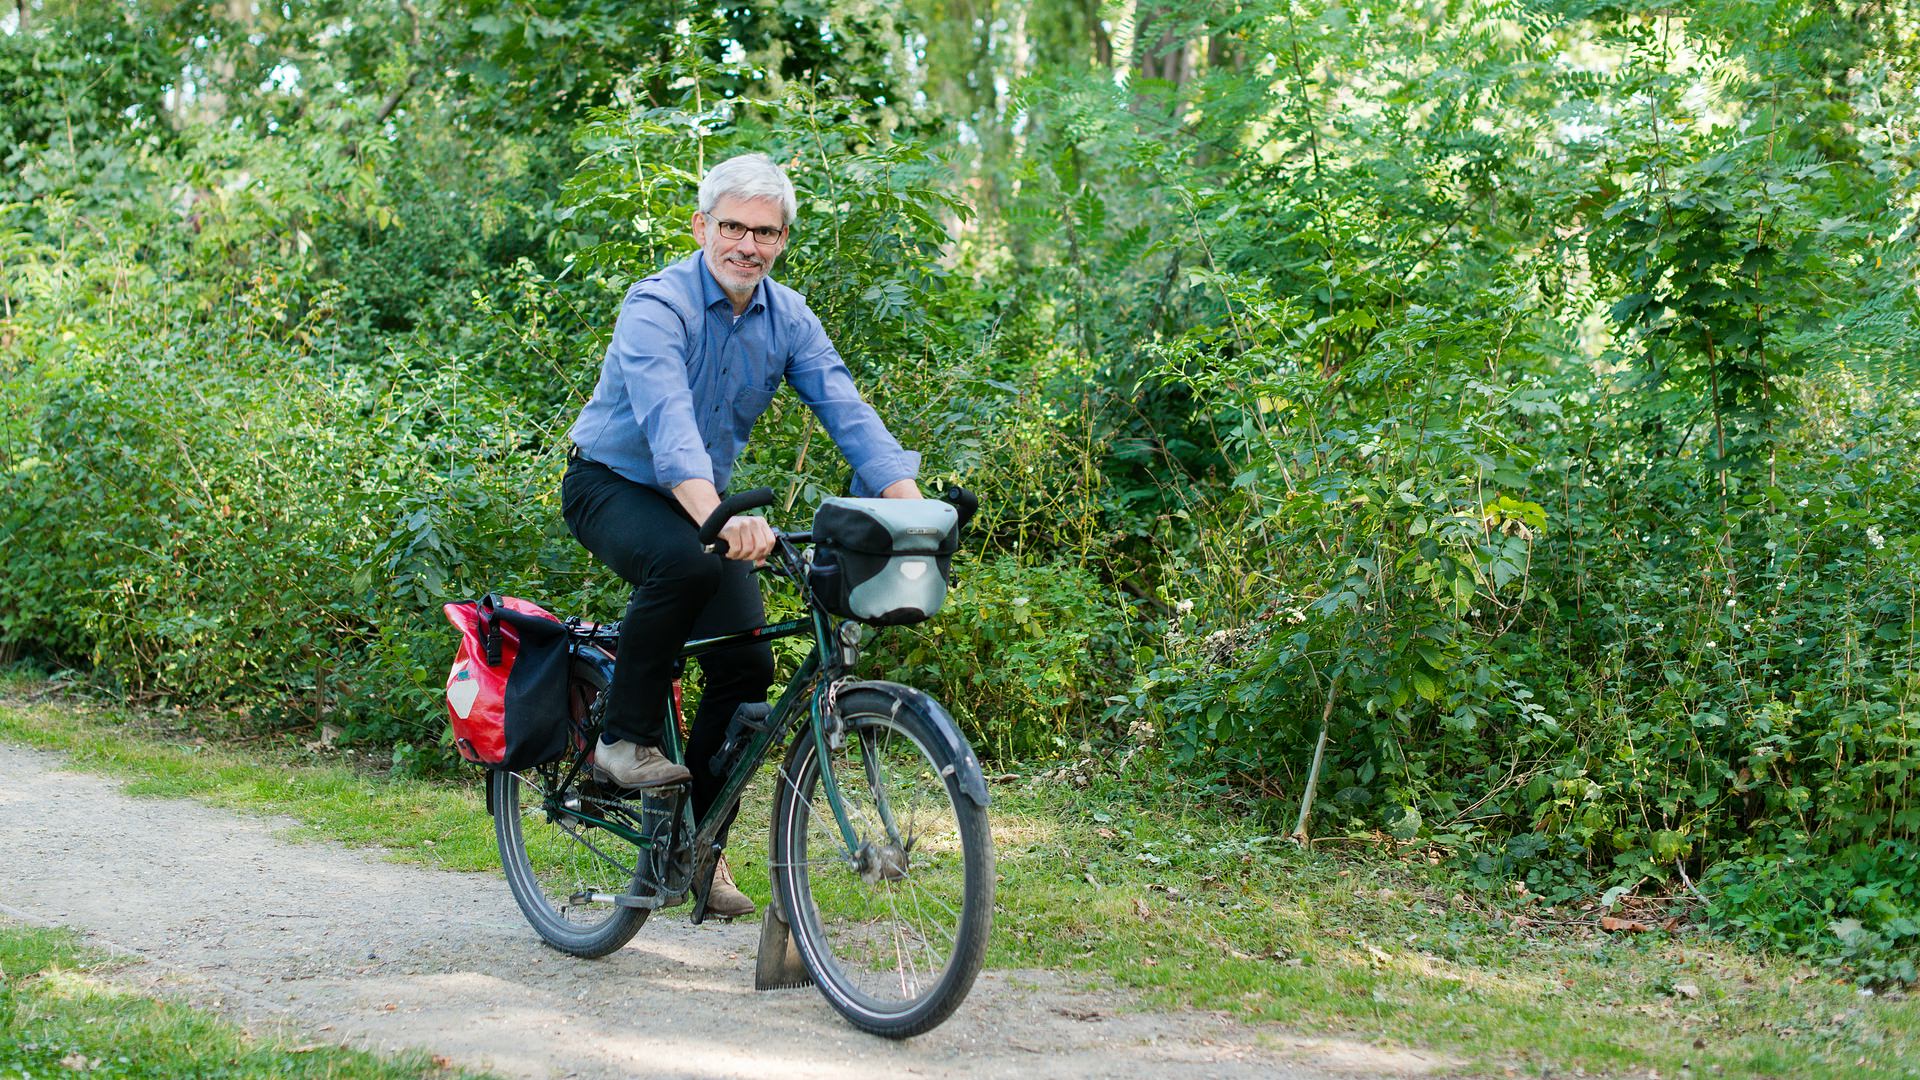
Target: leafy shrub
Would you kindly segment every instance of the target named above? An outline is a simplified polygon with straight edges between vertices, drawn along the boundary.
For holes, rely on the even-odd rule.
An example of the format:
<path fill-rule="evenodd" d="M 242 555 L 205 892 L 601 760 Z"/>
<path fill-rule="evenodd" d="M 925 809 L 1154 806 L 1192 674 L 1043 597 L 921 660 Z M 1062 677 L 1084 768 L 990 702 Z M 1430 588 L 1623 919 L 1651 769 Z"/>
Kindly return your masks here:
<path fill-rule="evenodd" d="M 876 663 L 885 676 L 923 687 L 944 703 L 983 751 L 1005 758 L 1029 755 L 1053 756 L 1077 746 L 1088 732 L 1083 718 L 1100 713 L 1106 696 L 1120 687 L 1119 639 L 1128 618 L 1107 587 L 1085 568 L 1061 561 L 1030 565 L 1007 555 L 962 562 L 956 567 L 958 582 L 939 616 L 927 623 L 882 631 L 875 644 Z"/>

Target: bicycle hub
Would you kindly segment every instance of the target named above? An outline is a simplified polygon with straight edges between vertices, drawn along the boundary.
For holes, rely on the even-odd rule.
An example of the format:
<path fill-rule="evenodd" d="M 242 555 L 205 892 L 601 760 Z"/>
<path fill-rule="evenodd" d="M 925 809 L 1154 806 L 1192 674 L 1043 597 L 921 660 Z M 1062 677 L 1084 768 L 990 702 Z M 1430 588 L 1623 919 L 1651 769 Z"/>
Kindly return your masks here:
<path fill-rule="evenodd" d="M 905 877 L 909 868 L 909 854 L 902 845 L 890 842 L 879 844 L 864 842 L 855 854 L 855 866 L 861 877 L 869 884 L 874 884 L 882 880 L 897 881 Z"/>

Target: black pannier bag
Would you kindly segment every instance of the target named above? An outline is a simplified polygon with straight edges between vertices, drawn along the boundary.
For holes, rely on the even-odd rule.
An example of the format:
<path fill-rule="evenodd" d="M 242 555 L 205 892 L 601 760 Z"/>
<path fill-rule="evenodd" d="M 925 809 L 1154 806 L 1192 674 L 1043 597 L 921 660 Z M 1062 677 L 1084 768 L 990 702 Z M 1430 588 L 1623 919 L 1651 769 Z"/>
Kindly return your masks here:
<path fill-rule="evenodd" d="M 937 612 L 946 597 L 951 557 L 958 544 L 958 516 L 952 504 L 935 500 L 828 498 L 817 508 L 813 524 L 814 553 L 808 582 L 825 609 L 839 616 L 877 625 L 896 625 L 924 620 Z"/>

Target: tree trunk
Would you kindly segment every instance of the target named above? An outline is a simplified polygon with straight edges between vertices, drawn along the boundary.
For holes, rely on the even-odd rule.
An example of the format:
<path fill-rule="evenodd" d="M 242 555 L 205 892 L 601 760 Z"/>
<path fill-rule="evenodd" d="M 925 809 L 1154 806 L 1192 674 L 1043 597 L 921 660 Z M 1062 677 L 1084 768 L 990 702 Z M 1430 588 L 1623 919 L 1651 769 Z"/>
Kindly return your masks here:
<path fill-rule="evenodd" d="M 1112 39 L 1103 26 L 1100 16 L 1102 6 L 1099 0 L 1084 0 L 1083 9 L 1095 60 L 1103 70 L 1111 71 L 1114 63 Z"/>
<path fill-rule="evenodd" d="M 1176 9 L 1159 3 L 1137 9 L 1135 28 L 1135 52 L 1137 73 L 1141 78 L 1165 80 L 1177 88 L 1183 87 L 1193 75 L 1186 39 L 1180 35 L 1180 28 L 1176 21 Z"/>
<path fill-rule="evenodd" d="M 210 123 L 216 123 L 225 117 L 228 104 L 227 88 L 233 85 L 237 74 L 240 51 L 250 45 L 249 38 L 255 23 L 255 14 L 252 0 L 222 0 L 216 5 L 226 24 L 207 59 L 207 82 L 193 111 L 194 118 Z"/>

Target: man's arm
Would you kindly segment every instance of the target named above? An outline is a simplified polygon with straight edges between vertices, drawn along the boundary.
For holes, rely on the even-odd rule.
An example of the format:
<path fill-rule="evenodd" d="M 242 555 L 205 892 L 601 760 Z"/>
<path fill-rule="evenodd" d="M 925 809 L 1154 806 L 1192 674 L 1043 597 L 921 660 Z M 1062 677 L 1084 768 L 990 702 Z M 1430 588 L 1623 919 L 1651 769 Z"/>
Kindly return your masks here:
<path fill-rule="evenodd" d="M 856 389 L 846 365 L 826 335 L 817 317 L 803 306 L 794 328 L 796 345 L 788 359 L 786 376 L 804 403 L 810 407 L 854 469 L 854 494 L 899 498 L 920 498 L 916 480 L 921 455 L 903 449 Z"/>
<path fill-rule="evenodd" d="M 688 347 L 685 328 L 671 308 L 657 298 L 630 293 L 619 317 L 610 351 L 616 355 L 637 422 L 645 432 L 651 449 L 656 481 L 665 486 L 697 525 L 703 523 L 721 501 L 712 480 L 712 464 L 694 419 L 684 357 Z M 770 527 L 761 519 L 743 516 L 731 519 L 720 531 L 728 546 L 727 558 L 760 563 L 771 551 L 774 543 Z"/>
<path fill-rule="evenodd" d="M 712 464 L 696 423 L 686 374 L 688 343 L 687 329 L 672 308 L 663 300 L 636 289 L 623 302 L 608 353 L 625 385 L 634 421 L 646 435 L 656 482 L 670 489 L 689 479 L 704 479 L 711 490 Z"/>
<path fill-rule="evenodd" d="M 772 551 L 775 543 L 771 527 L 764 519 L 747 515 L 734 516 L 720 529 L 720 537 L 727 542 L 726 558 L 761 564 Z M 702 479 L 688 479 L 673 487 L 670 492 L 698 527 L 705 522 L 719 505 L 720 499 L 717 490 L 710 481 Z"/>

